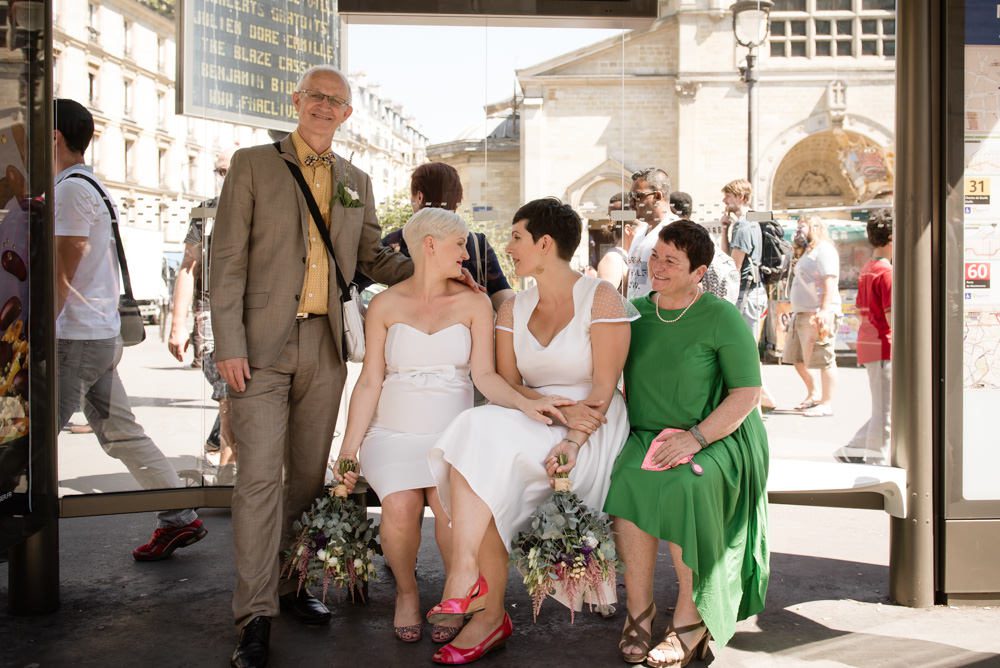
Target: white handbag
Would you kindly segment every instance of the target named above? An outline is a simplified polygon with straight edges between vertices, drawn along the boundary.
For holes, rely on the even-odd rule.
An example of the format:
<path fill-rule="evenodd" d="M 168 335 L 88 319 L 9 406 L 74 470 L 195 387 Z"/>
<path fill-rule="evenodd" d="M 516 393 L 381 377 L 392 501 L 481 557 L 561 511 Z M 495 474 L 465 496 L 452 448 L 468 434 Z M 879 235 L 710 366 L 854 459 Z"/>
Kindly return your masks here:
<path fill-rule="evenodd" d="M 348 298 L 342 302 L 344 337 L 344 346 L 346 351 L 347 361 L 359 363 L 363 362 L 365 354 L 365 339 L 364 324 L 365 308 L 361 300 L 356 286 L 352 282 L 347 289 Z M 344 281 L 337 270 L 339 282 Z"/>
<path fill-rule="evenodd" d="M 337 263 L 329 231 L 324 223 L 317 204 L 299 168 L 290 162 L 284 161 L 296 181 L 305 199 L 313 221 L 325 245 L 329 255 L 329 261 L 334 267 L 342 305 L 342 321 L 343 331 L 341 343 L 341 353 L 345 362 L 363 362 L 365 354 L 364 309 L 355 284 L 346 282 Z M 275 141 L 274 146 L 280 152 L 280 143 Z"/>

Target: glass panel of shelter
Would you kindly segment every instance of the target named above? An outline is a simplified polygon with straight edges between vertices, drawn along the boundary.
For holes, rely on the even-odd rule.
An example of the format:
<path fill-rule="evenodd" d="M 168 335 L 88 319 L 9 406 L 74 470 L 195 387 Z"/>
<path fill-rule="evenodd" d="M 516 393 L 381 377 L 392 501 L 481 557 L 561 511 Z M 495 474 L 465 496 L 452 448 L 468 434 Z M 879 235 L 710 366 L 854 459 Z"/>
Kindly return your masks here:
<path fill-rule="evenodd" d="M 173 12 L 173 3 L 133 8 L 127 19 L 113 7 L 94 3 L 61 3 L 54 9 L 54 96 L 79 101 L 94 117 L 95 133 L 84 159 L 115 204 L 132 285 L 145 325 L 145 340 L 137 345 L 116 349 L 121 359 L 98 363 L 104 380 L 119 378 L 110 386 L 93 381 L 95 370 L 75 367 L 60 378 L 64 386 L 75 385 L 82 393 L 58 438 L 60 496 L 232 483 L 232 471 L 219 466 L 218 437 L 213 435 L 219 404 L 213 397 L 220 387 L 206 378 L 211 343 L 207 304 L 208 266 L 205 244 L 190 243 L 192 226 L 210 230 L 215 216 L 214 198 L 220 190 L 230 154 L 237 148 L 270 142 L 269 125 L 252 112 L 289 98 L 297 76 L 290 46 L 276 50 L 270 57 L 288 59 L 273 81 L 251 67 L 250 89 L 270 92 L 241 99 L 218 93 L 216 80 L 232 79 L 250 53 L 235 51 L 234 45 L 246 46 L 247 24 L 225 23 L 222 16 L 193 16 L 197 41 L 188 36 L 182 56 L 199 75 L 183 92 L 203 104 L 202 110 L 184 114 L 175 109 L 177 42 L 184 39 L 160 14 Z M 273 124 L 283 136 L 295 123 L 284 117 Z M 295 3 L 278 2 L 275 11 L 294 9 Z M 333 45 L 333 31 L 319 48 Z M 181 360 L 171 355 L 170 344 L 174 343 Z"/>
<path fill-rule="evenodd" d="M 236 148 L 265 143 L 285 134 L 295 123 L 291 115 L 274 120 L 272 132 L 252 113 L 289 100 L 298 75 L 292 69 L 250 82 L 265 92 L 250 100 L 231 99 L 214 92 L 213 80 L 225 77 L 233 51 L 214 42 L 185 43 L 185 56 L 214 73 L 184 93 L 213 103 L 201 114 L 175 114 L 174 45 L 179 36 L 131 18 L 128 22 L 104 5 L 64 5 L 56 12 L 56 95 L 78 99 L 96 115 L 95 137 L 86 157 L 118 203 L 133 282 L 143 287 L 148 321 L 146 342 L 124 350 L 118 369 L 134 416 L 185 485 L 216 484 L 227 480 L 213 447 L 206 448 L 219 410 L 203 371 L 191 369 L 193 355 L 208 332 L 204 294 L 198 288 L 209 283 L 205 246 L 184 249 L 194 217 L 210 232 L 215 215 L 211 200 L 221 188 L 225 158 Z M 406 221 L 410 170 L 428 159 L 449 162 L 460 173 L 465 193 L 459 209 L 474 231 L 485 233 L 513 287 L 523 287 L 506 263 L 504 249 L 514 211 L 523 201 L 551 194 L 571 204 L 584 219 L 585 236 L 572 264 L 578 271 L 596 267 L 632 215 L 625 195 L 625 211 L 609 212 L 610 196 L 630 190 L 632 171 L 655 165 L 675 173 L 680 149 L 661 146 L 657 125 L 638 121 L 644 90 L 627 82 L 633 54 L 627 30 L 594 32 L 594 39 L 577 54 L 598 61 L 602 76 L 592 79 L 588 94 L 567 84 L 559 56 L 542 62 L 518 62 L 499 90 L 490 87 L 490 76 L 434 85 L 459 90 L 479 107 L 467 123 L 442 134 L 414 127 L 373 80 L 356 77 L 366 63 L 351 59 L 350 24 L 344 65 L 354 83 L 354 116 L 339 130 L 333 148 L 371 174 L 387 232 Z M 895 27 L 892 16 L 846 20 L 837 15 L 859 4 L 803 2 L 776 2 L 770 49 L 763 47 L 771 58 L 847 55 L 855 40 L 878 36 L 883 56 L 891 56 Z M 142 487 L 119 460 L 103 454 L 96 435 L 63 431 L 59 438 L 62 494 L 133 490 Z M 501 59 L 505 32 L 517 29 L 495 26 L 485 19 L 472 26 L 480 36 L 462 52 L 462 60 L 478 72 L 489 73 L 491 61 Z M 396 66 L 416 81 L 436 81 L 420 57 L 398 59 Z M 176 308 L 177 277 L 193 267 L 190 309 Z M 426 26 L 426 43 L 448 42 L 471 27 Z M 694 218 L 710 222 L 719 219 L 718 202 L 695 201 Z M 393 25 L 364 26 L 382 44 L 394 44 Z M 167 350 L 170 339 L 189 344 L 180 362 Z M 862 9 L 891 12 L 891 3 L 864 1 Z M 87 45 L 107 51 L 113 58 L 84 57 Z M 344 395 L 338 432 L 343 433 L 349 393 Z M 537 41 L 560 30 L 537 27 Z M 224 26 L 205 24 L 223 41 Z M 602 110 L 597 122 L 580 110 Z M 69 422 L 81 426 L 87 421 L 77 412 Z M 149 56 L 138 45 L 156 43 Z M 811 17 L 806 7 L 831 15 Z"/>

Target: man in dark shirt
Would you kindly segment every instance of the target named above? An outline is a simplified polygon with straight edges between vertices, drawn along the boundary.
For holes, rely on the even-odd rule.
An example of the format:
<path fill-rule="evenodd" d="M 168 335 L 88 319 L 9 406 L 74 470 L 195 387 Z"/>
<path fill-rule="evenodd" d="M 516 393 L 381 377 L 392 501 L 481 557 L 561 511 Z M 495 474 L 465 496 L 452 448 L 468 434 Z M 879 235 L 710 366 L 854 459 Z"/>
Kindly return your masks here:
<path fill-rule="evenodd" d="M 436 207 L 455 212 L 463 197 L 463 188 L 457 171 L 449 164 L 438 162 L 429 162 L 417 167 L 411 175 L 411 204 L 414 212 L 426 207 Z M 500 305 L 515 295 L 501 268 L 495 252 L 483 233 L 470 232 L 467 241 L 468 258 L 462 265 L 487 292 L 496 311 Z M 399 229 L 390 233 L 380 241 L 383 246 L 395 248 L 409 257 L 410 253 Z M 361 274 L 355 274 L 354 281 L 362 290 L 374 282 Z"/>
<path fill-rule="evenodd" d="M 469 259 L 463 262 L 463 267 L 467 269 L 478 283 L 485 288 L 492 301 L 495 310 L 514 293 L 502 270 L 495 252 L 487 240 L 484 233 L 470 232 L 466 244 Z M 381 241 L 382 245 L 394 247 L 407 256 L 411 256 L 402 234 L 402 230 L 398 229 L 385 236 Z"/>

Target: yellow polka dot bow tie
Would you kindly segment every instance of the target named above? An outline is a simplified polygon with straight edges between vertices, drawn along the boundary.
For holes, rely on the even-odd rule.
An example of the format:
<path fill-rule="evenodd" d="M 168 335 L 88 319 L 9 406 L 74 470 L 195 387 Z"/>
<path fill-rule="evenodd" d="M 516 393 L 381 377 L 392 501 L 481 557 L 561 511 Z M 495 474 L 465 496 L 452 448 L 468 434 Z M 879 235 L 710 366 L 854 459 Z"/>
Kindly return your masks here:
<path fill-rule="evenodd" d="M 335 159 L 332 152 L 327 152 L 322 155 L 318 156 L 314 154 L 310 154 L 305 158 L 304 163 L 306 166 L 310 167 L 319 162 L 324 163 L 329 166 L 333 166 Z"/>

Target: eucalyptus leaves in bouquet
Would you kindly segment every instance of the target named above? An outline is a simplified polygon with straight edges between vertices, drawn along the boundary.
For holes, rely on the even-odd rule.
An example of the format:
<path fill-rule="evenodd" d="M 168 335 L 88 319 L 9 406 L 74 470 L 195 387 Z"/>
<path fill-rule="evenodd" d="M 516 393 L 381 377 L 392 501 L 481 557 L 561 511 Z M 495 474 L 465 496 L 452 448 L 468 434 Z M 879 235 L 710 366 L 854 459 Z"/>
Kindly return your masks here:
<path fill-rule="evenodd" d="M 339 589 L 347 588 L 353 601 L 356 592 L 363 597 L 361 585 L 375 576 L 374 556 L 381 553 L 378 537 L 378 528 L 368 516 L 366 507 L 349 498 L 346 486 L 339 484 L 332 488 L 330 494 L 319 497 L 292 527 L 297 539 L 286 553 L 283 574 L 289 577 L 297 573 L 300 588 L 322 585 L 322 599 L 324 603 L 330 584 Z M 336 465 L 340 475 L 357 469 L 357 462 L 347 459 L 338 461 Z"/>
<path fill-rule="evenodd" d="M 551 595 L 569 607 L 572 621 L 584 602 L 591 606 L 606 606 L 615 602 L 616 573 L 623 569 L 615 548 L 610 519 L 606 514 L 589 508 L 571 489 L 567 474 L 556 474 L 555 493 L 532 514 L 529 529 L 519 533 L 512 543 L 510 559 L 521 574 L 533 604 L 533 617 L 536 621 L 545 597 Z M 560 455 L 559 464 L 565 464 L 565 455 Z"/>

